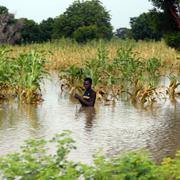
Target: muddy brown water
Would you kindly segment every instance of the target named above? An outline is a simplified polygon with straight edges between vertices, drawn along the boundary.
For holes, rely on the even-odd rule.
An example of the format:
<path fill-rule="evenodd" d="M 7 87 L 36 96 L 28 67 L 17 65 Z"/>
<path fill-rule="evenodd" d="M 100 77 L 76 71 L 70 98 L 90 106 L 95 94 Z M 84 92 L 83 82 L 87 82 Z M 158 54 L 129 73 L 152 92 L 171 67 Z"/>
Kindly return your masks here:
<path fill-rule="evenodd" d="M 77 149 L 72 152 L 69 157 L 75 161 L 80 161 L 86 163 L 91 163 L 93 155 L 102 149 L 107 156 L 110 156 L 120 154 L 134 150 L 147 149 L 154 160 L 159 161 L 164 157 L 169 156 L 173 157 L 178 149 L 180 151 L 180 104 L 178 101 L 173 103 L 168 100 L 162 100 L 152 109 L 144 109 L 135 107 L 129 103 L 120 101 L 114 106 L 112 105 L 106 106 L 98 103 L 95 108 L 88 108 L 84 109 L 76 102 L 71 102 L 66 94 L 61 93 L 58 78 L 54 73 L 51 79 L 45 79 L 42 88 L 44 102 L 38 105 L 21 105 L 15 102 L 6 102 L 1 105 L 0 110 L 0 155 L 2 156 L 9 153 L 16 152 L 26 139 L 31 138 L 42 138 L 50 139 L 54 134 L 62 132 L 62 130 L 71 130 L 73 139 L 75 140 Z"/>

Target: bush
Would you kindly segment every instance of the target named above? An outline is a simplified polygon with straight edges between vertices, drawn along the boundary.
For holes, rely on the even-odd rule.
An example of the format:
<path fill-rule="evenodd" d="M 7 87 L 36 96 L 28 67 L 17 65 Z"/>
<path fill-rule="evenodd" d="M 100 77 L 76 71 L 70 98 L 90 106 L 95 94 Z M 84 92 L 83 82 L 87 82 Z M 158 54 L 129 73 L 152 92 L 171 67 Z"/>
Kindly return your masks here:
<path fill-rule="evenodd" d="M 56 154 L 52 155 L 47 152 L 47 147 L 45 146 L 48 142 L 42 139 L 38 140 L 28 140 L 25 145 L 21 147 L 22 151 L 21 153 L 17 153 L 9 155 L 6 157 L 0 159 L 0 179 L 21 179 L 26 180 L 37 179 L 41 180 L 48 179 L 78 179 L 79 175 L 78 169 L 76 164 L 66 160 L 68 152 L 75 147 L 72 144 L 73 140 L 68 137 L 69 132 L 66 131 L 61 134 L 54 137 L 51 141 L 55 143 L 57 148 Z"/>
<path fill-rule="evenodd" d="M 162 164 L 157 165 L 148 157 L 147 153 L 138 152 L 134 152 L 127 154 L 122 157 L 115 157 L 107 159 L 103 156 L 98 155 L 94 161 L 94 165 L 90 166 L 80 163 L 76 163 L 67 159 L 67 157 L 71 150 L 75 148 L 73 140 L 69 137 L 70 131 L 64 131 L 64 132 L 55 136 L 52 140 L 48 141 L 42 139 L 36 140 L 28 140 L 22 148 L 22 152 L 8 155 L 0 159 L 0 179 L 12 179 L 27 180 L 36 179 L 40 180 L 49 179 L 59 179 L 66 180 L 70 179 L 73 180 L 77 179 L 98 180 L 118 180 L 116 179 L 125 180 L 152 180 L 150 179 L 162 180 L 166 179 L 171 180 L 180 178 L 180 157 L 179 151 L 175 159 L 167 158 L 163 160 Z M 46 143 L 55 143 L 56 147 L 56 151 L 54 155 L 48 152 L 47 145 L 50 145 Z"/>
<path fill-rule="evenodd" d="M 97 33 L 97 27 L 95 26 L 85 26 L 78 28 L 73 34 L 73 38 L 78 42 L 82 43 L 83 42 L 87 42 L 88 40 L 92 40 L 98 38 Z"/>
<path fill-rule="evenodd" d="M 167 45 L 173 48 L 174 48 L 179 51 L 180 49 L 180 32 L 175 32 L 177 33 L 170 34 L 166 34 L 164 38 Z"/>

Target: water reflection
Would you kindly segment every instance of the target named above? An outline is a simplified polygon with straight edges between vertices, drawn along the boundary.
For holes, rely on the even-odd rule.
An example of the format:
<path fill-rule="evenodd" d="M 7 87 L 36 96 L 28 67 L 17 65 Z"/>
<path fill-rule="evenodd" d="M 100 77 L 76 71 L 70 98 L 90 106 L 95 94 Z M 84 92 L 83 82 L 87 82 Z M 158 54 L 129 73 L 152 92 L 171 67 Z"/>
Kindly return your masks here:
<path fill-rule="evenodd" d="M 129 151 L 143 148 L 147 149 L 151 152 L 154 159 L 159 160 L 166 156 L 174 156 L 176 150 L 180 149 L 180 101 L 172 102 L 163 100 L 155 104 L 153 108 L 142 109 L 141 107 L 135 107 L 129 102 L 120 101 L 114 106 L 110 105 L 108 106 L 98 105 L 94 108 L 90 107 L 81 107 L 77 101 L 70 101 L 66 94 L 61 94 L 58 77 L 53 75 L 52 79 L 46 79 L 42 87 L 44 102 L 38 105 L 30 105 L 18 104 L 17 102 L 5 103 L 1 105 L 0 114 L 0 155 L 6 154 L 16 151 L 25 140 L 32 137 L 43 137 L 49 139 L 55 134 L 67 129 L 72 131 L 72 137 L 76 142 L 77 150 L 71 154 L 71 158 L 76 161 L 81 161 L 87 163 L 92 161 L 92 156 L 101 148 L 104 150 L 105 154 L 109 156 L 123 153 Z"/>
<path fill-rule="evenodd" d="M 0 154 L 12 153 L 13 152 L 19 150 L 19 148 L 26 139 L 31 138 L 37 137 L 37 129 L 40 129 L 40 126 L 38 114 L 38 110 L 37 106 L 31 105 L 19 104 L 15 102 L 10 102 L 12 103 L 6 103 L 2 104 L 2 108 L 0 112 Z"/>
<path fill-rule="evenodd" d="M 84 115 L 85 119 L 85 128 L 87 131 L 91 131 L 91 129 L 93 125 L 93 121 L 95 120 L 96 112 L 95 108 L 93 107 L 80 107 L 78 111 L 76 113 L 76 118 L 80 117 L 80 116 Z"/>
<path fill-rule="evenodd" d="M 33 129 L 39 129 L 40 127 L 38 112 L 38 106 L 34 104 L 19 104 L 18 109 L 18 113 L 21 114 L 23 113 L 24 114 L 24 118 L 27 118 L 29 124 L 32 130 Z"/>
<path fill-rule="evenodd" d="M 180 104 L 176 104 L 176 107 L 172 106 L 172 105 L 167 108 L 163 109 L 157 109 L 156 111 L 156 115 L 157 123 L 155 124 L 159 123 L 159 128 L 156 127 L 158 126 L 154 126 L 148 133 L 151 138 L 149 141 L 148 148 L 153 156 L 154 159 L 158 162 L 160 162 L 162 158 L 167 156 L 174 157 L 174 156 L 176 153 L 176 151 L 180 149 L 180 139 L 179 141 L 180 135 Z M 163 121 L 162 119 L 163 117 Z"/>

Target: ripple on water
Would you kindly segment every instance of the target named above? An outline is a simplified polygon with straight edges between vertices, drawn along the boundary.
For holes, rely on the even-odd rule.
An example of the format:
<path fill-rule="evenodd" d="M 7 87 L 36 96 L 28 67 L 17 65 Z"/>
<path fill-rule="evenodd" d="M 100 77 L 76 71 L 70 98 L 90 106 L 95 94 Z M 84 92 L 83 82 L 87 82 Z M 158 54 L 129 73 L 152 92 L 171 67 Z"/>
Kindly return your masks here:
<path fill-rule="evenodd" d="M 116 106 L 107 106 L 99 105 L 94 108 L 88 108 L 84 109 L 76 102 L 71 102 L 66 95 L 60 93 L 58 77 L 54 74 L 52 80 L 46 79 L 42 86 L 44 101 L 43 103 L 37 106 L 24 105 L 20 106 L 15 103 L 9 104 L 5 104 L 0 111 L 0 154 L 2 155 L 19 150 L 19 146 L 22 145 L 23 141 L 32 137 L 44 137 L 48 139 L 52 137 L 55 133 L 59 133 L 63 130 L 67 129 L 72 131 L 72 136 L 76 141 L 77 150 L 73 151 L 69 157 L 76 161 L 80 161 L 88 163 L 92 162 L 92 156 L 102 148 L 106 155 L 114 155 L 137 149 L 147 148 L 151 153 L 153 158 L 158 161 L 166 155 L 174 156 L 176 150 L 180 149 L 180 104 L 178 101 L 175 105 L 168 101 L 157 104 L 155 108 L 151 110 L 146 110 L 138 109 L 127 103 L 118 102 Z"/>

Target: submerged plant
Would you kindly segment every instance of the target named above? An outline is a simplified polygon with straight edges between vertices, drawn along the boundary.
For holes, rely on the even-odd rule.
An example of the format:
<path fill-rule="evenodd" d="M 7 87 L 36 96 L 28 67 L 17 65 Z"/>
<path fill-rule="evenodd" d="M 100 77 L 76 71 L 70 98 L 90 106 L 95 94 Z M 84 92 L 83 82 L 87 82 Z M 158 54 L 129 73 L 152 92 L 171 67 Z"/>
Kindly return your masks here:
<path fill-rule="evenodd" d="M 88 60 L 85 62 L 84 69 L 84 76 L 88 76 L 92 78 L 95 86 L 98 86 L 96 85 L 101 84 L 106 83 L 109 74 L 108 73 L 109 68 L 110 64 L 108 56 L 108 52 L 107 51 L 103 45 L 102 45 L 98 48 L 98 52 L 97 57 L 96 59 Z"/>
<path fill-rule="evenodd" d="M 168 91 L 167 91 L 171 100 L 175 100 L 176 94 L 177 96 L 176 90 L 180 85 L 180 77 L 172 76 L 172 74 L 169 78 L 170 80 L 170 84 L 168 88 Z"/>
<path fill-rule="evenodd" d="M 133 54 L 132 49 L 126 49 L 120 48 L 118 51 L 117 56 L 113 62 L 115 66 L 120 72 L 121 80 L 125 82 L 131 82 L 129 83 L 133 84 L 142 77 L 143 70 L 144 65 L 140 58 L 136 57 L 134 53 Z"/>
<path fill-rule="evenodd" d="M 40 93 L 39 95 L 40 87 L 40 82 L 41 80 L 47 72 L 44 67 L 45 63 L 46 62 L 42 53 L 42 52 L 35 51 L 33 50 L 28 53 L 25 53 L 21 54 L 16 58 L 11 58 L 9 55 L 9 50 L 4 49 L 1 49 L 0 52 L 0 93 L 5 96 L 11 91 L 11 96 L 15 96 L 19 95 L 20 100 L 22 100 L 27 103 L 37 102 L 40 98 Z"/>
<path fill-rule="evenodd" d="M 42 54 L 38 52 L 33 50 L 27 54 L 20 54 L 16 61 L 17 65 L 16 74 L 16 78 L 15 80 L 17 84 L 18 89 L 19 97 L 28 103 L 31 103 L 38 95 L 38 91 L 40 91 L 40 82 L 44 76 L 45 74 L 46 76 L 47 72 L 44 67 L 46 62 Z"/>
<path fill-rule="evenodd" d="M 64 77 L 69 83 L 67 83 L 70 89 L 70 93 L 76 89 L 84 89 L 80 84 L 82 84 L 84 78 L 88 76 L 92 78 L 94 87 L 97 93 L 97 99 L 103 101 L 116 101 L 124 92 L 128 95 L 133 103 L 141 103 L 143 107 L 145 105 L 143 104 L 150 105 L 157 101 L 158 95 L 156 90 L 159 80 L 161 76 L 160 69 L 164 67 L 164 66 L 160 59 L 154 57 L 145 59 L 138 56 L 138 54 L 134 52 L 132 48 L 119 48 L 115 57 L 112 59 L 109 58 L 109 54 L 106 48 L 101 45 L 98 49 L 97 57 L 92 59 L 86 60 L 81 67 L 74 65 L 70 67 L 63 71 Z M 175 84 L 177 85 L 171 86 L 171 91 L 169 88 L 169 94 L 172 94 L 174 97 L 173 93 L 179 84 Z"/>
<path fill-rule="evenodd" d="M 146 61 L 146 65 L 147 77 L 146 79 L 151 87 L 153 87 L 157 84 L 156 83 L 160 76 L 160 69 L 162 66 L 160 59 L 154 57 L 152 58 L 151 58 Z"/>

